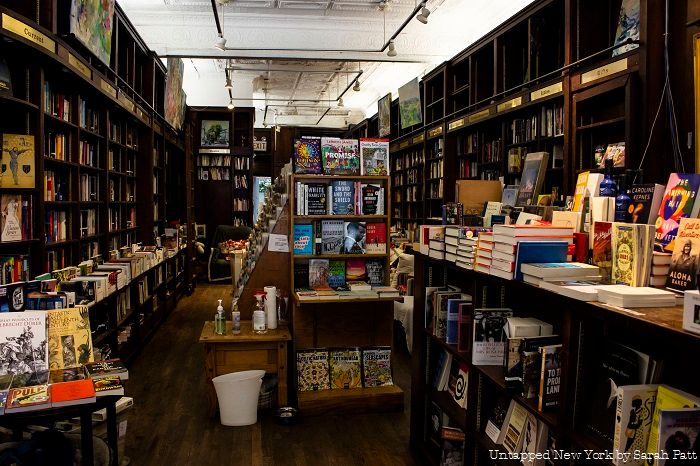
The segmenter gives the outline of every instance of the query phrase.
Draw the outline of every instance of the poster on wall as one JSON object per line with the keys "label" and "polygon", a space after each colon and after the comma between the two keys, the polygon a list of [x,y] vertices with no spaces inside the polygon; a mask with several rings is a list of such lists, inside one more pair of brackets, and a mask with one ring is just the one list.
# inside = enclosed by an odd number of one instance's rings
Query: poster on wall
{"label": "poster on wall", "polygon": [[[640,36],[640,0],[622,0],[614,44],[618,45],[623,43],[629,39],[634,40],[639,40]],[[612,53],[613,57],[623,54],[638,47],[638,44],[628,44],[614,49]]]}
{"label": "poster on wall", "polygon": [[385,137],[389,135],[391,130],[390,125],[391,125],[390,114],[392,98],[392,94],[390,93],[378,101],[378,111],[379,133],[379,137]]}
{"label": "poster on wall", "polygon": [[2,154],[0,154],[0,188],[35,188],[35,143],[33,135],[26,135],[8,134],[6,133],[2,135]]}
{"label": "poster on wall", "polygon": [[113,19],[115,6],[115,0],[71,0],[70,25],[70,33],[72,34],[105,64],[109,67],[112,44]]}
{"label": "poster on wall", "polygon": [[201,139],[200,146],[217,147],[229,147],[229,121],[225,120],[202,120],[201,125]]}
{"label": "poster on wall", "polygon": [[418,77],[399,88],[399,109],[401,124],[401,128],[404,129],[422,123],[422,115]]}
{"label": "poster on wall", "polygon": [[178,58],[168,58],[167,63],[167,73],[165,91],[165,107],[164,111],[166,120],[171,126],[177,130],[181,129],[183,124],[186,104],[186,96],[182,88],[184,71],[184,64],[182,60]]}

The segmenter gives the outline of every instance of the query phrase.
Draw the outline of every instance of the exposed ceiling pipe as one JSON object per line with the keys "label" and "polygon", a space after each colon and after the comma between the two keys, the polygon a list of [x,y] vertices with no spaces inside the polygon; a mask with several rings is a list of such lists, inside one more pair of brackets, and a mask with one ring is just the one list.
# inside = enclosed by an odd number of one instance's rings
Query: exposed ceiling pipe
{"label": "exposed ceiling pipe", "polygon": [[223,34],[223,31],[220,22],[218,12],[216,6],[216,0],[211,0],[212,7],[217,30],[218,35],[219,34]]}

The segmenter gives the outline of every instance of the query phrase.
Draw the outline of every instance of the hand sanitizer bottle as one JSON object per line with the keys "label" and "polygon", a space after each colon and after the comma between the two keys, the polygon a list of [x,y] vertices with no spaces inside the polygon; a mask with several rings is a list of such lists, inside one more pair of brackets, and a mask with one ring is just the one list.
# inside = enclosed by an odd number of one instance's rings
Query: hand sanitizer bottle
{"label": "hand sanitizer bottle", "polygon": [[241,324],[240,312],[238,309],[238,298],[234,298],[232,302],[232,334],[236,335],[241,333],[240,322]]}
{"label": "hand sanitizer bottle", "polygon": [[215,316],[215,333],[218,335],[225,335],[225,321],[224,310],[222,304],[222,299],[219,299],[218,302],[217,312]]}
{"label": "hand sanitizer bottle", "polygon": [[263,300],[263,294],[259,294],[255,296],[257,300],[256,304],[256,308],[253,314],[253,332],[257,334],[263,334],[267,332],[266,317]]}

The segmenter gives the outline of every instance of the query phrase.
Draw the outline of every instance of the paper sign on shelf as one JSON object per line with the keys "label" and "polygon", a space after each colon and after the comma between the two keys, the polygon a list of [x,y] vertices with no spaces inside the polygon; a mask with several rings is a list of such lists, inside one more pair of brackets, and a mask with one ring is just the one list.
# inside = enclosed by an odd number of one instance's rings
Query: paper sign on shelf
{"label": "paper sign on shelf", "polygon": [[275,252],[289,252],[289,246],[287,236],[282,234],[270,234],[268,242],[268,251]]}

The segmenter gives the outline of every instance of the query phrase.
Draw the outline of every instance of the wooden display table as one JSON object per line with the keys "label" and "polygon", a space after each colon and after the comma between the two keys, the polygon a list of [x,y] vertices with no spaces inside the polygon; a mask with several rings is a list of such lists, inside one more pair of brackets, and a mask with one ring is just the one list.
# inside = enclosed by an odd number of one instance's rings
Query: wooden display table
{"label": "wooden display table", "polygon": [[207,375],[207,394],[209,401],[209,415],[213,417],[217,412],[217,398],[212,381],[214,377],[224,374],[241,371],[260,369],[268,373],[277,374],[278,380],[277,392],[278,405],[287,405],[287,342],[291,340],[290,332],[286,326],[281,326],[274,330],[269,330],[264,334],[260,335],[252,333],[252,322],[244,319],[241,323],[241,333],[235,336],[231,333],[232,325],[231,321],[226,321],[226,335],[218,335],[214,334],[214,321],[205,321],[199,342],[204,344],[205,356],[205,367]]}

